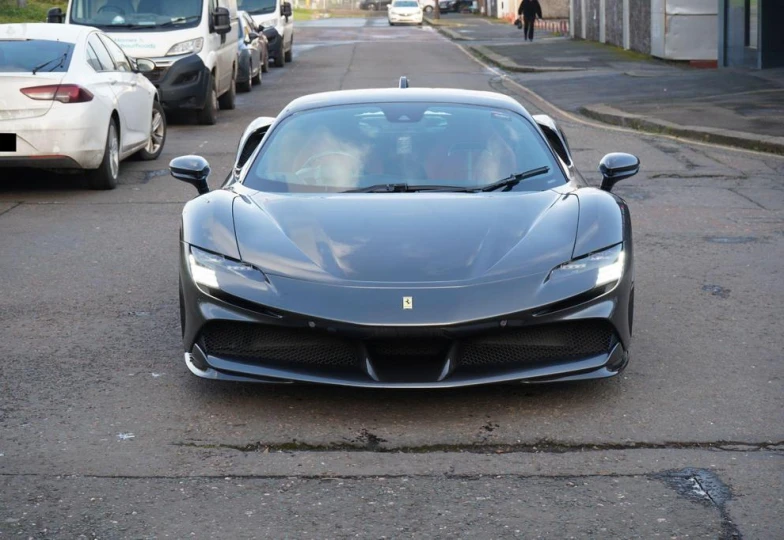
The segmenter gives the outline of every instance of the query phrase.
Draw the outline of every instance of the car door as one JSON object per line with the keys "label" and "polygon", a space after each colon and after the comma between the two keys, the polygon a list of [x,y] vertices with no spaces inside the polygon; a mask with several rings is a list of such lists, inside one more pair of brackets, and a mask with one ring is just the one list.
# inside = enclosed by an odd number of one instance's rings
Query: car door
{"label": "car door", "polygon": [[[256,37],[247,45],[251,50],[251,77],[260,70],[261,60],[262,62],[260,37]],[[243,34],[247,40],[251,33],[258,36],[259,34],[254,25],[253,22],[248,15],[242,15],[239,21],[243,28]]]}
{"label": "car door", "polygon": [[134,72],[131,62],[119,46],[106,35],[98,34],[99,39],[112,58],[115,68],[112,86],[117,97],[120,117],[123,124],[120,131],[125,133],[122,139],[123,152],[136,147],[148,140],[152,118],[152,105],[154,97],[149,92],[146,86],[139,84],[138,74]]}
{"label": "car door", "polygon": [[87,63],[95,73],[94,77],[89,77],[86,86],[103,105],[109,112],[115,108],[116,98],[116,94],[112,82],[115,78],[115,67],[112,59],[108,52],[99,40],[98,35],[94,32],[88,38],[84,44]]}
{"label": "car door", "polygon": [[226,90],[230,89],[234,76],[234,67],[236,63],[238,46],[238,28],[234,25],[239,25],[237,14],[236,2],[233,3],[228,0],[211,0],[211,4],[214,3],[219,7],[225,8],[229,10],[231,19],[231,30],[226,34],[222,36],[215,34],[218,38],[220,44],[218,50],[219,65],[221,69],[218,73],[222,88]]}

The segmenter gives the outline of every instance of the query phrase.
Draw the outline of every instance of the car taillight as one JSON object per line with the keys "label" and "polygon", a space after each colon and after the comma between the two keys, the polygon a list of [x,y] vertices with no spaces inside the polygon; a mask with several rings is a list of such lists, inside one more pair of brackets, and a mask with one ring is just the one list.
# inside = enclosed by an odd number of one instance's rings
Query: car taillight
{"label": "car taillight", "polygon": [[35,100],[54,101],[58,101],[62,103],[79,103],[91,101],[94,97],[92,93],[85,89],[77,85],[69,84],[61,85],[50,85],[24,88],[20,90],[24,95]]}

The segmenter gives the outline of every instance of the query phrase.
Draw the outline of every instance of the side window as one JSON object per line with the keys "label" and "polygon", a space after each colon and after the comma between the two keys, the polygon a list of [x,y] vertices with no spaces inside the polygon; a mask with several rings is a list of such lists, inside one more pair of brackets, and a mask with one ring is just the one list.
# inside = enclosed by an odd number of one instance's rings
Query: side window
{"label": "side window", "polygon": [[98,71],[115,71],[115,66],[113,60],[104,46],[102,41],[99,39],[97,34],[92,34],[88,39],[88,61],[89,63],[90,51],[94,53],[98,61],[98,67],[92,66]]}
{"label": "side window", "polygon": [[119,46],[106,36],[100,36],[102,42],[103,42],[110,54],[118,71],[128,72],[132,71],[131,65],[125,54]]}
{"label": "side window", "polygon": [[103,71],[103,67],[100,62],[98,58],[96,53],[90,44],[87,44],[86,47],[87,63],[97,72]]}

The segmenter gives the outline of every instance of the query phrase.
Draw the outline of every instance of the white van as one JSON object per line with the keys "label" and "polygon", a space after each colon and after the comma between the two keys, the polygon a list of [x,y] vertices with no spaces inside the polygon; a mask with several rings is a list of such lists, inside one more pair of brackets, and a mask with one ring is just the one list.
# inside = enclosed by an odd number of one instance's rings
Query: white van
{"label": "white van", "polygon": [[158,89],[161,102],[166,110],[194,110],[201,124],[216,124],[218,108],[231,109],[235,108],[238,36],[237,0],[69,0],[66,14],[59,8],[49,9],[47,21],[92,26],[102,30],[121,46],[126,54],[135,58],[149,58],[155,62],[156,70],[146,74]]}
{"label": "white van", "polygon": [[268,41],[269,57],[274,60],[275,66],[282,67],[293,60],[294,24],[293,12],[291,3],[286,0],[238,0],[239,9],[250,14],[259,31],[263,32]]}

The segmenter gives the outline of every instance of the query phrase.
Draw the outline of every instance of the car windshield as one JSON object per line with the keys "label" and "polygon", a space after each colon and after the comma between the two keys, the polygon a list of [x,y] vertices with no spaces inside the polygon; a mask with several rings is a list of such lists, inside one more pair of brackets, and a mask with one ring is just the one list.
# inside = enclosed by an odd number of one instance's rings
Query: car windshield
{"label": "car windshield", "polygon": [[0,72],[49,72],[66,72],[70,63],[73,48],[73,44],[49,40],[0,40]]}
{"label": "car windshield", "polygon": [[418,2],[415,0],[398,0],[394,2],[393,3],[393,7],[408,8],[413,8],[418,7]]}
{"label": "car windshield", "polygon": [[277,0],[239,0],[238,4],[238,8],[253,15],[271,13],[275,11],[277,4]]}
{"label": "car windshield", "polygon": [[517,183],[512,189],[519,191],[542,191],[567,182],[540,134],[527,119],[511,111],[479,106],[407,102],[327,107],[297,113],[282,121],[273,131],[244,177],[243,183],[254,189],[272,192],[335,192],[361,189],[386,184],[475,189],[516,174],[544,168],[549,169]]}
{"label": "car windshield", "polygon": [[112,31],[156,29],[173,29],[197,26],[200,22],[203,4],[203,0],[74,0],[71,5],[71,23],[89,25]]}

